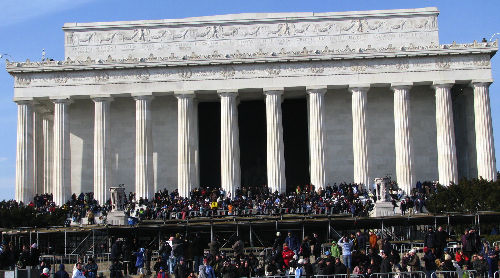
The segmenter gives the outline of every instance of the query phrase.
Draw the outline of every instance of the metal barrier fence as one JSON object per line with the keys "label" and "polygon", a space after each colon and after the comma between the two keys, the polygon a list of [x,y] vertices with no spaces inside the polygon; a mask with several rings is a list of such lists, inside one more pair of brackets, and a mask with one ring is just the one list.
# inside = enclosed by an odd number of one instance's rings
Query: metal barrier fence
{"label": "metal barrier fence", "polygon": [[255,208],[239,210],[235,209],[230,211],[231,210],[215,209],[217,210],[207,209],[184,211],[169,211],[158,213],[162,216],[157,220],[173,220],[177,219],[179,220],[187,218],[200,217],[214,217],[237,216],[273,215],[294,214],[321,215],[352,215],[348,209],[340,211],[333,207],[307,208],[302,207],[300,208],[274,208],[270,209],[266,208],[265,209]]}
{"label": "metal barrier fence", "polygon": [[369,278],[417,278],[425,278],[426,276],[424,272],[422,271],[415,271],[413,272],[399,272],[379,273],[374,273],[369,276]]}
{"label": "metal barrier fence", "polygon": [[[421,271],[417,271],[413,272],[401,272],[379,273],[374,273],[368,276],[361,274],[343,274],[321,275],[303,275],[300,277],[323,278],[367,278],[365,277],[372,278],[389,278],[387,277],[396,278],[425,278],[425,273]],[[269,278],[286,278],[295,277],[294,273],[287,275],[263,276],[255,276],[251,278],[258,278],[262,277]]]}
{"label": "metal barrier fence", "polygon": [[[436,271],[431,273],[430,277],[433,278],[461,278],[466,277],[473,278],[488,278],[488,273],[485,274],[487,275],[478,275],[476,271],[474,270],[457,270],[455,271]],[[464,276],[464,274],[467,274],[467,276]]]}
{"label": "metal barrier fence", "polygon": [[493,278],[500,278],[500,271],[497,271],[493,273]]}

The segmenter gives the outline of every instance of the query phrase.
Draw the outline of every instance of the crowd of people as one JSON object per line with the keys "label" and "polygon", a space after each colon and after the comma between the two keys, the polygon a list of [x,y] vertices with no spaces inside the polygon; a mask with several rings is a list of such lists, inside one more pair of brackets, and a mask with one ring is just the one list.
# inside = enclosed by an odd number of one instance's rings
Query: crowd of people
{"label": "crowd of people", "polygon": [[[435,231],[431,228],[426,232],[423,249],[413,249],[405,253],[400,253],[392,243],[390,237],[384,238],[372,230],[367,232],[359,230],[331,241],[321,238],[317,232],[300,239],[291,230],[285,235],[277,232],[272,245],[258,253],[245,252],[245,242],[237,236],[229,240],[231,251],[226,253],[221,248],[222,242],[215,238],[207,244],[197,233],[185,238],[178,233],[159,243],[159,248],[138,243],[137,238],[126,238],[112,239],[110,250],[111,266],[107,270],[110,278],[121,278],[128,275],[156,276],[158,278],[167,278],[173,274],[177,278],[225,278],[279,276],[302,276],[348,274],[367,278],[376,273],[381,273],[384,278],[392,277],[397,273],[401,273],[399,277],[422,277],[415,274],[403,274],[409,272],[420,272],[431,278],[434,272],[444,271],[445,278],[473,277],[470,270],[474,270],[474,277],[492,277],[498,269],[500,250],[498,245],[492,246],[482,240],[474,228],[466,229],[461,238],[461,247],[454,252],[447,248],[449,234],[441,226]],[[52,266],[47,262],[40,259],[40,252],[36,244],[23,246],[22,250],[18,251],[10,241],[1,245],[0,252],[0,266],[4,269],[11,269],[15,266],[22,268],[29,266],[39,270],[41,278],[47,278]],[[99,267],[91,257],[85,264],[82,260],[75,264],[71,278],[98,278]],[[55,277],[66,278],[64,265],[60,265]]]}
{"label": "crowd of people", "polygon": [[[368,192],[356,184],[341,183],[316,190],[313,185],[298,186],[294,192],[286,193],[270,192],[267,187],[244,187],[236,190],[235,196],[230,196],[221,188],[197,188],[192,190],[189,197],[180,197],[177,190],[170,192],[164,189],[157,192],[151,200],[136,197],[132,191],[125,200],[125,213],[141,220],[168,220],[172,213],[177,213],[184,219],[190,217],[215,215],[215,211],[224,211],[222,215],[246,215],[250,210],[252,214],[271,214],[276,215],[285,213],[306,214],[316,213],[335,214],[345,213],[355,216],[368,216],[376,200],[372,192]],[[73,194],[66,204],[59,207],[54,204],[52,194],[36,195],[33,201],[27,204],[19,203],[13,200],[0,202],[0,209],[7,210],[23,207],[32,208],[38,214],[58,214],[63,213],[74,222],[82,223],[83,218],[87,220],[86,224],[105,223],[106,217],[111,208],[111,201],[109,200],[104,204],[99,204],[93,197],[93,192],[87,193]],[[195,214],[188,214],[195,211]]]}

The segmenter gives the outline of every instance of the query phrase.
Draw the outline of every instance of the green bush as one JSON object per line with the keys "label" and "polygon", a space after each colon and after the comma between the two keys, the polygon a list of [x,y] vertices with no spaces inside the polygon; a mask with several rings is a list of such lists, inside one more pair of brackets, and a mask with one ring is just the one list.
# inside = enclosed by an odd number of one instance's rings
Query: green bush
{"label": "green bush", "polygon": [[453,184],[447,187],[438,185],[436,193],[432,194],[427,201],[426,206],[431,213],[454,212],[460,212],[464,213],[468,212],[487,211],[493,211],[500,212],[500,181],[492,182],[481,179],[466,180],[464,179],[457,184]]}

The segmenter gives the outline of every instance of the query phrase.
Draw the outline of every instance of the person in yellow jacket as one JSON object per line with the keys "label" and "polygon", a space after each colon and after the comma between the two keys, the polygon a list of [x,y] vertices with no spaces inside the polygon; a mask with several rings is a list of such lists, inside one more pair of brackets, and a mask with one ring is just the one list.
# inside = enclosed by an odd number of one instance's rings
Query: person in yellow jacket
{"label": "person in yellow jacket", "polygon": [[210,204],[211,209],[213,209],[214,210],[218,208],[218,202],[216,201],[211,202],[211,206]]}

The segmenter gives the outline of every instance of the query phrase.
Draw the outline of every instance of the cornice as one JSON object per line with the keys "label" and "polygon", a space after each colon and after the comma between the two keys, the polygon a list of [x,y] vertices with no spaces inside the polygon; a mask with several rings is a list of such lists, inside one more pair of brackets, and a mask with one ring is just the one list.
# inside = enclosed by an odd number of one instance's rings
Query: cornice
{"label": "cornice", "polygon": [[465,55],[472,54],[489,54],[493,56],[498,50],[498,41],[488,43],[479,43],[475,41],[469,44],[457,44],[433,45],[426,47],[416,47],[411,45],[407,47],[394,48],[390,45],[386,48],[379,49],[369,48],[350,49],[347,45],[346,49],[336,49],[310,50],[305,47],[299,52],[288,52],[283,49],[278,52],[235,53],[223,56],[219,54],[201,56],[194,53],[189,56],[178,57],[174,55],[167,57],[156,57],[151,54],[148,58],[140,58],[114,59],[110,56],[106,61],[89,59],[82,61],[74,61],[69,59],[65,61],[52,61],[32,62],[28,60],[24,62],[13,62],[7,61],[6,66],[7,71],[12,74],[23,73],[57,72],[64,71],[84,71],[118,69],[128,69],[170,67],[243,64],[274,63],[293,62],[317,61],[369,59],[432,56]]}
{"label": "cornice", "polygon": [[438,15],[440,11],[435,7],[426,7],[428,8],[410,9],[378,10],[364,11],[334,12],[319,13],[309,12],[287,13],[247,13],[196,17],[177,19],[150,20],[128,21],[104,22],[82,23],[65,23],[62,29],[66,31],[107,30],[112,29],[116,30],[120,29],[160,27],[179,26],[207,25],[222,24],[232,24],[236,23],[240,24],[251,23],[280,22],[287,21],[311,21],[327,19],[333,20],[344,19],[350,19],[374,17],[408,16],[431,15]]}

